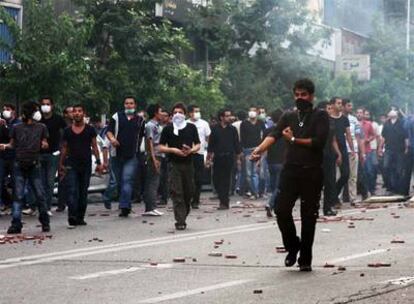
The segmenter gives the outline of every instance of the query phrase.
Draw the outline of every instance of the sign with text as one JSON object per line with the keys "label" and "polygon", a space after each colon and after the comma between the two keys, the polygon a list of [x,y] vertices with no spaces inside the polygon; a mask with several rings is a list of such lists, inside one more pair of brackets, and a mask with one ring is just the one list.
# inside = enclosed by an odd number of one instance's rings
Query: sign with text
{"label": "sign with text", "polygon": [[357,74],[358,80],[362,81],[366,81],[370,80],[371,76],[370,63],[370,55],[343,55],[336,57],[335,70],[335,75],[336,77],[340,75],[347,74]]}

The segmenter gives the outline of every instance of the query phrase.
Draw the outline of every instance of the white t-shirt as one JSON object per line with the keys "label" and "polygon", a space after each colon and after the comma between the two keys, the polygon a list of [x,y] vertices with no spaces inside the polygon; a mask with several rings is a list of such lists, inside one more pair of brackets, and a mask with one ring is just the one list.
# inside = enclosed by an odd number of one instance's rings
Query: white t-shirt
{"label": "white t-shirt", "polygon": [[238,133],[239,139],[240,137],[240,128],[242,121],[240,120],[238,121],[237,121],[232,124],[236,129]]}
{"label": "white t-shirt", "polygon": [[[361,126],[357,118],[354,116],[350,114],[349,113],[348,117],[350,125],[350,131],[354,147],[354,151],[357,152],[358,152],[358,142],[356,136],[360,136],[362,133]],[[348,145],[348,141],[347,144],[347,149],[349,153],[351,150]]]}
{"label": "white t-shirt", "polygon": [[189,120],[186,122],[194,124],[197,128],[200,141],[200,149],[197,154],[204,155],[205,152],[208,144],[206,140],[210,135],[211,134],[211,130],[209,125],[207,121],[200,119],[195,121]]}

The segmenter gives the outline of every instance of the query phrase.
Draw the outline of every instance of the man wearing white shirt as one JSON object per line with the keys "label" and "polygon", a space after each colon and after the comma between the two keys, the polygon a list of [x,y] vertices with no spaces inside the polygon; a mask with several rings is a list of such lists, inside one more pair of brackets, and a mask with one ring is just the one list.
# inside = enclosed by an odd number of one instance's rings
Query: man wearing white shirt
{"label": "man wearing white shirt", "polygon": [[204,170],[204,155],[206,150],[209,137],[211,133],[210,127],[207,121],[201,119],[200,107],[195,105],[190,105],[188,108],[190,118],[187,122],[191,123],[195,125],[197,129],[200,141],[200,150],[193,156],[194,170],[194,177],[195,189],[193,198],[191,202],[192,209],[198,209],[200,204],[201,180],[202,174]]}

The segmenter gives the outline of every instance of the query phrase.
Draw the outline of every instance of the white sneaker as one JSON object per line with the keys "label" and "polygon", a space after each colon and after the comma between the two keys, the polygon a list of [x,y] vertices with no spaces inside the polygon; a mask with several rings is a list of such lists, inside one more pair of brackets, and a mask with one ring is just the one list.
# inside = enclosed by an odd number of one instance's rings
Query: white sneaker
{"label": "white sneaker", "polygon": [[35,216],[37,214],[36,210],[30,209],[32,208],[28,208],[24,210],[21,212],[25,215]]}
{"label": "white sneaker", "polygon": [[67,229],[70,229],[71,230],[76,228],[76,226],[71,224],[68,224]]}
{"label": "white sneaker", "polygon": [[158,215],[161,216],[165,214],[156,209],[154,209],[153,212],[154,212]]}
{"label": "white sneaker", "polygon": [[161,216],[153,210],[151,211],[149,211],[142,214],[144,216]]}
{"label": "white sneaker", "polygon": [[48,210],[50,211],[47,211],[48,216],[50,217],[54,216],[53,215],[52,211]]}

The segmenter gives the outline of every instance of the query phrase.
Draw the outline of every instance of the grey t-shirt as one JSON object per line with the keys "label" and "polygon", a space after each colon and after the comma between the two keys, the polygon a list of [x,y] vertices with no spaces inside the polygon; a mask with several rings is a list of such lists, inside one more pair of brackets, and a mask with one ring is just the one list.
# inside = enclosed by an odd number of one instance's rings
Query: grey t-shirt
{"label": "grey t-shirt", "polygon": [[27,124],[23,123],[15,126],[12,130],[11,138],[14,140],[14,144],[16,152],[16,161],[33,161],[38,160],[41,149],[41,144],[42,140],[48,138],[48,132],[47,127],[43,124],[39,123]]}
{"label": "grey t-shirt", "polygon": [[162,131],[162,127],[161,126],[158,122],[154,120],[150,120],[145,126],[145,130],[146,138],[152,140],[154,149],[155,156],[159,157],[163,157],[164,156],[161,152],[160,154],[159,145]]}

